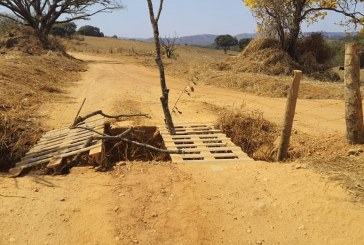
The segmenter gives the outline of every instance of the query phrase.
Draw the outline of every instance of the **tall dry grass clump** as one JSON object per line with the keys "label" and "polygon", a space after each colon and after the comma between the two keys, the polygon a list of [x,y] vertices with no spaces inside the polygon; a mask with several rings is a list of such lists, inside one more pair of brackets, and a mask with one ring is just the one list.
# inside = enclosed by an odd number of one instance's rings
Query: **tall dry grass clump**
{"label": "tall dry grass clump", "polygon": [[256,39],[251,42],[243,51],[238,58],[238,62],[234,65],[238,65],[240,71],[247,72],[261,73],[269,75],[291,75],[293,70],[299,68],[299,65],[285,52],[281,49],[280,44],[277,40],[273,39]]}
{"label": "tall dry grass clump", "polygon": [[334,64],[333,60],[334,60],[335,53],[325,40],[324,36],[320,33],[314,33],[306,37],[301,38],[298,42],[297,46],[296,55],[294,59],[290,56],[282,49],[279,41],[271,38],[259,39],[254,40],[236,57],[228,59],[225,61],[213,64],[211,68],[216,70],[223,71],[229,70],[234,72],[257,73],[269,75],[291,75],[293,70],[298,69],[302,70],[307,75],[318,80],[333,81],[337,81],[341,78],[336,73],[331,70]]}
{"label": "tall dry grass clump", "polygon": [[274,157],[275,147],[274,142],[279,135],[277,126],[263,118],[263,113],[258,111],[245,111],[237,110],[235,111],[227,111],[221,114],[220,118],[218,119],[217,126],[219,128],[231,139],[233,143],[242,148],[243,151],[256,160],[270,161],[274,161]]}
{"label": "tall dry grass clump", "polygon": [[238,57],[227,60],[224,65],[229,68],[236,72],[259,73],[270,75],[290,75],[293,70],[299,68],[299,65],[295,62],[292,59],[289,55],[280,48],[280,44],[277,40],[273,39],[255,39],[248,45]]}
{"label": "tall dry grass clump", "polygon": [[85,66],[82,62],[70,57],[57,53],[50,52],[40,55],[31,55],[22,53],[18,51],[8,51],[7,55],[0,55],[0,170],[5,170],[13,166],[24,154],[40,137],[43,130],[40,125],[40,117],[38,113],[39,108],[42,104],[62,98],[65,85],[70,85],[79,78],[79,72],[85,70]]}
{"label": "tall dry grass clump", "polygon": [[33,30],[29,28],[25,27],[19,27],[8,30],[0,37],[0,52],[3,53],[13,52],[18,52],[22,54],[31,55],[40,55],[45,54],[49,51],[57,52],[62,54],[66,56],[65,48],[58,39],[50,36],[48,39],[48,43],[42,43],[39,38],[36,37]]}

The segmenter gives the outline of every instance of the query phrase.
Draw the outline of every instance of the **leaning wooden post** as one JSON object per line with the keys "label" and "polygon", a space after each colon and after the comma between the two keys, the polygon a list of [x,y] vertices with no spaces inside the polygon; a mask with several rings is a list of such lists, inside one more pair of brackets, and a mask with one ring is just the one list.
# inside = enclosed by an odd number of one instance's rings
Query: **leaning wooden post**
{"label": "leaning wooden post", "polygon": [[293,123],[296,107],[297,101],[300,82],[300,81],[302,77],[302,71],[298,70],[294,70],[294,78],[289,90],[288,95],[285,114],[284,122],[284,126],[281,135],[278,151],[277,157],[277,161],[285,161],[288,150]]}
{"label": "leaning wooden post", "polygon": [[344,73],[345,87],[345,113],[347,133],[347,139],[350,144],[357,144],[364,143],[364,133],[363,118],[362,101],[360,89],[360,56],[361,44],[353,42],[345,45],[345,69]]}

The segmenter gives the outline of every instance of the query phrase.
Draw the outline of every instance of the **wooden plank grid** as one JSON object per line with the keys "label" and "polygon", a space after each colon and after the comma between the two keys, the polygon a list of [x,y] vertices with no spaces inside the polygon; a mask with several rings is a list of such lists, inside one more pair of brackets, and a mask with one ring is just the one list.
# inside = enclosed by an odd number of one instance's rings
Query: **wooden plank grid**
{"label": "wooden plank grid", "polygon": [[168,150],[175,150],[182,149],[186,154],[171,154],[172,161],[176,163],[211,163],[234,162],[240,162],[249,160],[253,160],[246,155],[240,148],[233,144],[229,138],[219,130],[215,128],[212,124],[186,124],[182,125],[176,125],[176,135],[171,135],[165,126],[160,126],[159,130],[164,141],[165,145]]}
{"label": "wooden plank grid", "polygon": [[[18,167],[27,168],[47,163],[48,167],[53,167],[62,162],[63,158],[71,157],[84,152],[97,152],[101,151],[102,143],[101,141],[95,141],[87,147],[83,147],[89,137],[99,135],[96,133],[88,130],[76,128],[73,129],[69,128],[63,128],[50,131],[43,135],[43,136],[38,142],[15,166]],[[98,118],[98,119],[80,124],[79,126],[86,127],[102,133],[104,126],[104,118]]]}

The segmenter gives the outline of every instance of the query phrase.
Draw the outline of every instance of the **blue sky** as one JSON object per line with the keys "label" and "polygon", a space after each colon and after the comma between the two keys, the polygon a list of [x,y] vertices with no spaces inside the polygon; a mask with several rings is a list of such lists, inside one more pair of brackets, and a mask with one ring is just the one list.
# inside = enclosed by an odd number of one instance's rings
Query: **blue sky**
{"label": "blue sky", "polygon": [[[179,36],[193,35],[198,34],[227,34],[254,33],[256,29],[256,24],[249,10],[244,5],[242,0],[165,0],[165,4],[160,23],[160,31],[162,36],[175,33]],[[96,15],[89,22],[81,21],[77,23],[79,27],[86,24],[97,26],[108,36],[115,35],[120,37],[137,38],[147,38],[152,36],[152,32],[146,0],[122,0],[126,8],[112,13],[107,13]],[[342,17],[337,14],[330,14],[326,19],[307,28],[307,25],[303,25],[303,31],[344,31],[344,28],[334,24],[341,21]]]}

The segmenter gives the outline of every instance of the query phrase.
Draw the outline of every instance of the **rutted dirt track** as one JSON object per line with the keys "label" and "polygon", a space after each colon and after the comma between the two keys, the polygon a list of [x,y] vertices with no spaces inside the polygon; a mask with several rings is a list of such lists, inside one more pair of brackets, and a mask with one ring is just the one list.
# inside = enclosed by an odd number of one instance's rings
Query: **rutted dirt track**
{"label": "rutted dirt track", "polygon": [[[0,178],[0,244],[205,244],[364,244],[364,205],[351,203],[348,194],[338,185],[307,169],[297,169],[291,164],[273,164],[248,162],[244,164],[234,164],[214,166],[206,165],[182,165],[137,163],[117,166],[115,171],[108,173],[97,173],[87,168],[76,168],[66,177],[32,176],[16,179]],[[130,64],[126,61],[80,54],[74,56],[90,62],[89,69],[83,76],[82,80],[69,90],[69,99],[44,106],[41,111],[45,118],[45,125],[49,128],[70,125],[83,98],[88,98],[82,113],[101,109],[108,113],[141,112],[149,113],[153,119],[143,121],[144,124],[157,125],[162,123],[162,113],[159,101],[160,93],[157,70]],[[192,97],[183,99],[179,108],[183,113],[174,119],[178,122],[212,122],[217,118],[210,105],[238,107],[244,102],[249,109],[261,109],[267,119],[280,123],[285,103],[282,99],[262,98],[227,89],[198,85]],[[343,101],[302,101],[298,102],[298,112],[294,127],[311,134],[344,134]],[[168,78],[172,102],[176,99],[177,93],[183,89],[187,82],[180,79]]]}

